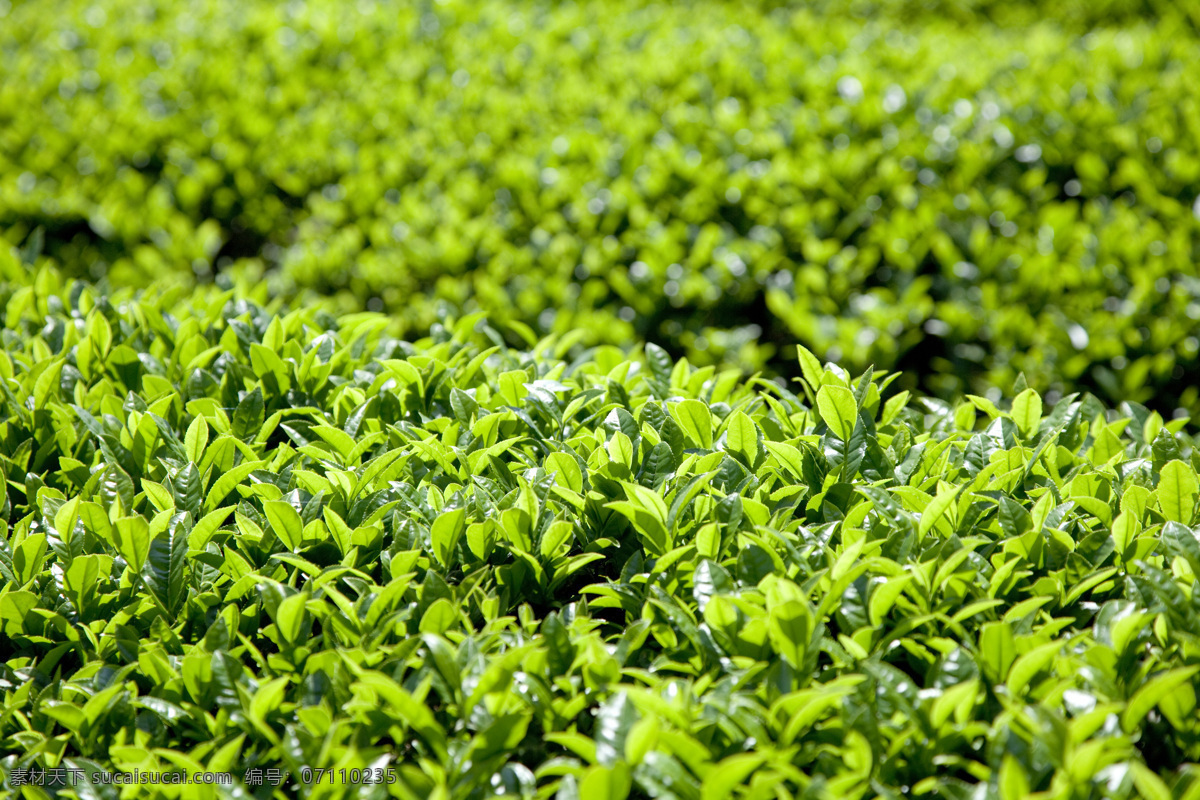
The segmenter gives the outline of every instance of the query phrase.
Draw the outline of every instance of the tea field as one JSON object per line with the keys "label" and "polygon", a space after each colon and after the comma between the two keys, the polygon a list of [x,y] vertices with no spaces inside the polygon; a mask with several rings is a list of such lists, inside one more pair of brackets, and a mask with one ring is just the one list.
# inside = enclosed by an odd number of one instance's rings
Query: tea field
{"label": "tea field", "polygon": [[[0,0],[0,715],[2,794],[25,798],[403,798],[407,800],[763,800],[871,798],[1190,800],[1200,797],[1200,459],[1192,417],[1200,404],[1200,3],[858,0],[849,3],[439,2]],[[231,775],[230,782],[119,785],[112,776]]]}

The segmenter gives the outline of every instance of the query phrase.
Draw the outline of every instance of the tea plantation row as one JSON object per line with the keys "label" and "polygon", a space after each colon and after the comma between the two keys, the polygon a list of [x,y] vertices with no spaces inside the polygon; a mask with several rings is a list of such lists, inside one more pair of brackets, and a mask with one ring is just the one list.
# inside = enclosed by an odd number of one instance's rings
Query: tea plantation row
{"label": "tea plantation row", "polygon": [[138,286],[167,272],[204,283],[217,272],[250,285],[265,278],[277,296],[313,302],[331,293],[339,310],[386,309],[403,321],[405,335],[424,336],[444,301],[539,335],[584,329],[592,344],[650,340],[692,361],[795,374],[795,341],[851,368],[900,368],[907,386],[946,396],[1010,385],[1020,371],[1041,391],[1089,390],[1110,401],[1139,400],[1165,412],[1200,407],[1190,376],[1200,365],[1198,251],[1200,99],[1191,67],[1200,61],[1196,3],[867,2],[772,8],[773,3],[529,3],[253,2],[4,2],[0,20],[0,235],[71,274]]}
{"label": "tea plantation row", "polygon": [[[13,783],[33,768],[233,771],[238,787],[129,787],[127,796],[197,797],[606,798],[1192,798],[1200,795],[1194,761],[1200,757],[1197,454],[1184,426],[1130,402],[1109,410],[1092,397],[1069,395],[1050,408],[1020,384],[1002,405],[977,396],[952,405],[894,391],[895,372],[853,376],[800,350],[801,381],[783,384],[674,361],[653,344],[632,355],[608,346],[587,350],[559,336],[518,351],[479,316],[438,320],[428,338],[406,343],[385,316],[281,309],[229,291],[107,292],[43,271],[7,299],[0,357],[0,467],[5,483],[0,529],[0,765],[6,790],[41,799],[47,790]],[[299,785],[303,770],[372,768],[391,775],[390,786]],[[286,770],[281,786],[243,786],[240,777],[250,768]],[[98,783],[77,788],[80,797],[117,797]]]}

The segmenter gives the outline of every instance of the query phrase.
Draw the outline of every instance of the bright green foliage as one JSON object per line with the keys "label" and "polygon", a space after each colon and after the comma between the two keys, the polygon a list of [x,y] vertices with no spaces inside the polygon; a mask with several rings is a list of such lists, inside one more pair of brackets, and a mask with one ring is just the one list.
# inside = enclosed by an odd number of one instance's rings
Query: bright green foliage
{"label": "bright green foliage", "polygon": [[[425,336],[444,300],[541,334],[583,329],[597,342],[655,341],[677,357],[795,374],[794,342],[851,368],[903,369],[907,380],[941,396],[1011,385],[1020,371],[1041,393],[1090,390],[1114,402],[1132,398],[1166,410],[1200,405],[1185,372],[1200,369],[1197,198],[1200,194],[1199,10],[1195,2],[862,1],[775,8],[776,3],[593,1],[574,3],[207,0],[126,4],[103,0],[0,0],[0,235],[73,273],[138,285],[163,274],[265,281],[284,297],[334,295],[342,310],[382,305],[403,319],[405,335]],[[248,355],[257,370],[271,362],[268,348]]]}
{"label": "bright green foliage", "polygon": [[[1003,409],[980,397],[958,405],[893,395],[891,374],[850,375],[803,352],[805,382],[787,386],[608,347],[585,351],[555,338],[518,351],[478,317],[439,321],[429,339],[396,340],[385,317],[298,310],[281,316],[232,293],[103,295],[80,283],[57,293],[45,274],[8,303],[0,359],[0,463],[7,489],[0,512],[0,764],[6,776],[29,766],[288,770],[393,766],[398,798],[853,798],[879,796],[1113,798],[1193,796],[1200,745],[1196,692],[1200,644],[1196,453],[1180,419],[1168,423],[1134,402],[1112,412],[1090,397],[1069,396],[1050,406],[1023,392]],[[355,787],[288,785],[275,796],[359,796]],[[180,797],[215,796],[219,789],[189,787]]]}

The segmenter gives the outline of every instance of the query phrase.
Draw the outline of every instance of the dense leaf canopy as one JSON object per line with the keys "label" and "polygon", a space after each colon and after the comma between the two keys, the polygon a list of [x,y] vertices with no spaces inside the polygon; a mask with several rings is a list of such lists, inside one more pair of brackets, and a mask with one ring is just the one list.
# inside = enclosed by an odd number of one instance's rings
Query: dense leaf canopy
{"label": "dense leaf canopy", "polygon": [[1042,392],[1091,391],[1111,403],[1138,399],[1168,414],[1177,406],[1200,410],[1190,376],[1200,367],[1198,246],[1200,6],[1188,3],[867,2],[774,8],[775,4],[598,2],[542,4],[341,2],[104,2],[4,2],[0,45],[0,232],[14,244],[31,244],[40,227],[46,257],[70,273],[135,286],[168,272],[204,282],[217,271],[255,283],[262,273],[282,297],[333,295],[342,311],[383,307],[403,319],[408,336],[427,334],[441,300],[543,333],[586,329],[595,344],[646,338],[691,361],[795,374],[795,342],[853,369],[902,369],[909,384],[944,397],[1009,385],[1020,371]]}
{"label": "dense leaf canopy", "polygon": [[[80,768],[249,770],[391,767],[398,797],[711,798],[973,796],[973,784],[998,797],[1167,797],[1195,789],[1193,772],[1174,768],[1200,755],[1194,697],[1199,623],[1193,597],[1200,566],[1195,451],[1183,428],[1132,402],[1108,411],[1093,397],[1065,397],[1051,409],[1029,388],[1000,408],[981,396],[952,405],[889,389],[894,374],[851,376],[801,350],[802,381],[787,386],[675,361],[651,344],[637,357],[551,338],[517,350],[481,318],[444,319],[425,340],[402,342],[384,315],[280,314],[232,293],[103,294],[44,272],[8,301],[0,360],[0,466],[8,480],[0,547],[0,689],[0,763],[9,772],[43,762]],[[350,796],[353,786],[307,786],[310,797]]]}
{"label": "dense leaf canopy", "polygon": [[[1188,416],[1200,412],[1200,3],[1157,0],[874,0],[775,2],[267,0],[0,0],[0,796],[88,798],[401,798],[405,800],[899,800],[1200,800],[1200,457]],[[113,771],[232,773],[230,785],[110,785]],[[44,770],[72,771],[67,786],[46,785]]]}

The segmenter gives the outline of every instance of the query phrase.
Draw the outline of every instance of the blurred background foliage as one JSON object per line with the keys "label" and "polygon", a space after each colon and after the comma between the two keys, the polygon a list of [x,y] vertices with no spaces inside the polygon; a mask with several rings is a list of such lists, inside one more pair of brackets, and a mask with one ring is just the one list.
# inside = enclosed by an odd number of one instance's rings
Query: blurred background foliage
{"label": "blurred background foliage", "polygon": [[1077,388],[1170,411],[1199,409],[1200,227],[1200,3],[1117,0],[1096,3],[882,0],[801,4],[712,2],[432,3],[351,2],[0,0],[0,234],[21,251],[25,271],[39,263],[116,286],[225,282],[261,285],[289,303],[325,303],[338,310],[387,309],[413,337],[430,328],[442,303],[488,313],[518,334],[584,330],[586,343],[656,342],[691,361],[794,374],[796,342],[851,369],[898,368],[932,394],[1000,392],[1021,374],[1050,399]]}

